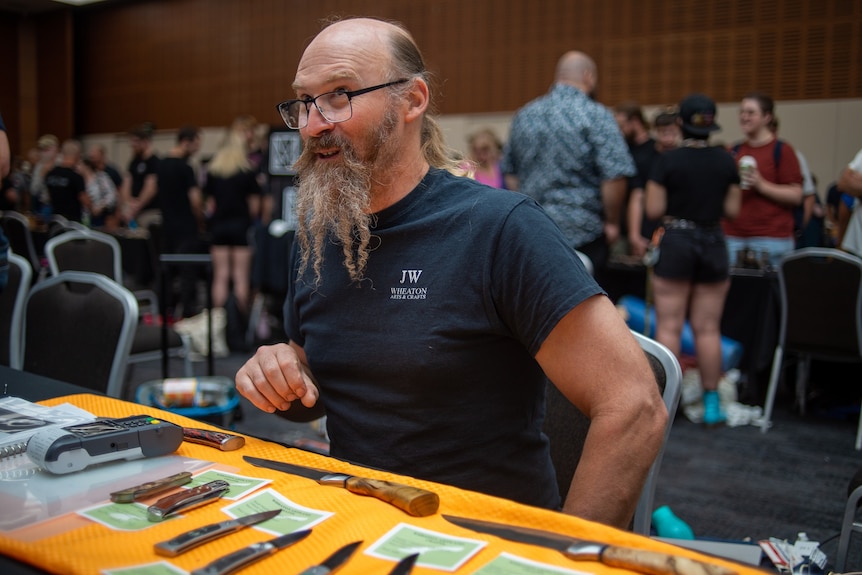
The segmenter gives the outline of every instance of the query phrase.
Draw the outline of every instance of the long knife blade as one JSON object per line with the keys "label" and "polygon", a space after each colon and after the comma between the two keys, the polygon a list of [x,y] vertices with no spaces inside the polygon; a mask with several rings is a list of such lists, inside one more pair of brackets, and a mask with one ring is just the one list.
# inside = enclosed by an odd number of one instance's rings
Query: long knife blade
{"label": "long knife blade", "polygon": [[436,493],[410,486],[387,481],[365,478],[287,463],[248,456],[243,456],[244,460],[253,465],[276,470],[312,479],[323,485],[331,485],[345,488],[352,493],[374,497],[391,504],[413,516],[423,517],[436,513],[439,507],[439,497]]}
{"label": "long knife blade", "polygon": [[410,574],[415,563],[419,556],[419,552],[406,556],[399,561],[389,573],[389,575],[408,575]]}
{"label": "long knife blade", "polygon": [[156,543],[153,548],[158,555],[169,557],[174,557],[202,544],[245,528],[268,520],[278,515],[282,510],[275,509],[252,514],[238,518],[210,524],[188,531],[168,540]]}
{"label": "long knife blade", "polygon": [[468,518],[447,515],[443,515],[444,519],[454,524],[477,532],[489,534],[512,541],[555,549],[571,559],[581,561],[597,561],[609,566],[622,568],[650,575],[736,575],[736,571],[725,567],[683,557],[652,551],[609,545],[598,542],[582,540],[547,531]]}
{"label": "long knife blade", "polygon": [[312,530],[302,530],[274,538],[270,540],[253,544],[215,560],[207,565],[191,572],[191,575],[227,575],[239,569],[264,558],[273,553],[302,540],[310,534]]}
{"label": "long knife blade", "polygon": [[327,575],[334,572],[346,562],[353,554],[363,541],[355,541],[342,547],[331,555],[320,564],[308,568],[302,571],[299,575]]}

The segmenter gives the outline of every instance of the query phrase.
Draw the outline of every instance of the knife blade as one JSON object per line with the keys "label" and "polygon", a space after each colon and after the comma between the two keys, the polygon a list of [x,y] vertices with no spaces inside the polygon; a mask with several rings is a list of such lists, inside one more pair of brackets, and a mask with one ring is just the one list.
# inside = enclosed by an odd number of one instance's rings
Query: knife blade
{"label": "knife blade", "polygon": [[406,556],[399,561],[389,573],[389,575],[408,575],[410,574],[415,563],[419,556],[419,552]]}
{"label": "knife blade", "polygon": [[297,575],[327,575],[334,572],[344,564],[364,541],[355,541],[342,547],[331,555],[319,565],[311,566]]}
{"label": "knife blade", "polygon": [[163,497],[147,508],[147,517],[149,521],[154,522],[162,521],[169,516],[179,512],[191,509],[216,501],[229,490],[230,486],[226,480],[214,480],[181,492]]}
{"label": "knife blade", "polygon": [[167,477],[110,493],[110,497],[111,501],[119,503],[129,503],[152,496],[178,486],[184,485],[192,480],[192,474],[189,472],[182,472]]}
{"label": "knife blade", "polygon": [[156,543],[153,548],[159,556],[174,557],[202,544],[272,518],[280,513],[281,509],[274,509],[252,514],[234,519],[213,523],[188,531],[168,540]]}
{"label": "knife blade", "polygon": [[441,517],[454,524],[478,532],[494,535],[507,540],[549,548],[559,551],[571,559],[581,561],[597,561],[609,566],[621,568],[650,575],[737,575],[733,569],[696,560],[660,552],[610,545],[599,542],[578,539],[547,531],[468,518],[446,515]]}
{"label": "knife blade", "polygon": [[310,534],[312,530],[308,529],[287,534],[262,542],[258,542],[228,554],[215,560],[203,567],[192,571],[190,575],[227,575],[239,569],[264,558],[305,538]]}
{"label": "knife blade", "polygon": [[374,497],[391,504],[411,515],[422,517],[435,514],[439,507],[439,497],[436,493],[407,485],[386,481],[360,477],[276,461],[248,456],[243,456],[244,460],[253,465],[281,471],[315,480],[322,485],[331,485],[345,488],[352,493]]}

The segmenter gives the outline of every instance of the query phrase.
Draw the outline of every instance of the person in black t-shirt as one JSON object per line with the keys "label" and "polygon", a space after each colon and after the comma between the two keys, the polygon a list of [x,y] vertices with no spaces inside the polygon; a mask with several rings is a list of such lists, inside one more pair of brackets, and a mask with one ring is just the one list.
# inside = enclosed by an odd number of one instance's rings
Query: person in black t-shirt
{"label": "person in black t-shirt", "polygon": [[[157,197],[162,216],[162,252],[167,253],[196,253],[200,251],[200,232],[203,220],[203,204],[201,191],[197,182],[197,178],[189,160],[200,148],[200,134],[197,128],[188,126],[181,128],[178,132],[175,145],[166,156],[159,161],[156,173],[159,188]],[[197,276],[194,266],[184,266],[181,272],[181,291],[182,317],[191,317],[197,313],[197,302],[195,284]]]}
{"label": "person in black t-shirt", "polygon": [[732,156],[722,148],[708,146],[709,134],[720,129],[715,122],[716,110],[714,102],[704,94],[692,94],[680,104],[680,121],[684,137],[683,146],[661,155],[652,170],[646,192],[646,213],[651,218],[663,218],[664,234],[659,245],[659,255],[654,267],[652,281],[657,323],[655,338],[679,356],[682,330],[688,315],[694,335],[698,367],[704,392],[704,423],[711,425],[724,421],[717,391],[722,365],[720,322],[726,295],[730,285],[727,246],[720,222],[724,218],[736,218],[742,201],[738,173]]}
{"label": "person in black t-shirt", "polygon": [[61,163],[49,171],[45,177],[45,184],[48,190],[52,213],[56,215],[60,215],[71,221],[82,221],[82,208],[90,206],[90,201],[83,176],[76,170],[81,159],[82,145],[76,140],[66,140],[61,147]]}
{"label": "person in black t-shirt", "polygon": [[[156,171],[159,158],[154,152],[152,146],[152,125],[146,124],[129,132],[129,142],[134,154],[130,162],[120,190],[120,199],[122,203],[121,213],[123,220],[131,225],[139,219],[147,219],[158,214],[158,188]],[[136,222],[145,227],[147,222]]]}

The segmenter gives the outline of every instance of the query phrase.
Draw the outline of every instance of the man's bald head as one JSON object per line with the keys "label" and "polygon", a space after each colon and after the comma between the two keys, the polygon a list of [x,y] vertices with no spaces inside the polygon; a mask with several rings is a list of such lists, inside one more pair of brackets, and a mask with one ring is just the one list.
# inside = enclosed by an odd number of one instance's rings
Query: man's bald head
{"label": "man's bald head", "polygon": [[593,92],[597,84],[597,69],[595,63],[589,56],[582,52],[576,51],[571,51],[564,54],[558,62],[557,66],[555,79],[557,83],[561,83],[573,86],[588,94]]}

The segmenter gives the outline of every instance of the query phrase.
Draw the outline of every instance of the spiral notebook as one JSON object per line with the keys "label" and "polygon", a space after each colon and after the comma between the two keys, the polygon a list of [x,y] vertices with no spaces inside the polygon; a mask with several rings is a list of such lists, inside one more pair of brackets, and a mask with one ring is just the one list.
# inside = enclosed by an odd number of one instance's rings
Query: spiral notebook
{"label": "spiral notebook", "polygon": [[45,428],[65,426],[94,420],[95,416],[89,412],[67,403],[52,407],[43,406],[20,398],[8,396],[0,399],[0,465],[5,469],[29,462],[25,455],[27,443],[32,435]]}

